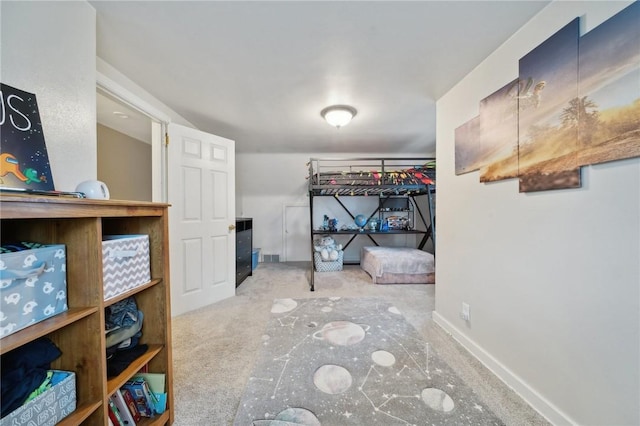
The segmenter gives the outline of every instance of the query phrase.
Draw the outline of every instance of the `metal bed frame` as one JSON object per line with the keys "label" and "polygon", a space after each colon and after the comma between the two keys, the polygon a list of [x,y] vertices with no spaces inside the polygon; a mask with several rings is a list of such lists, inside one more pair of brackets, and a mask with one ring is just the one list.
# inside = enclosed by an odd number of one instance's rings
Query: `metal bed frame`
{"label": "metal bed frame", "polygon": [[[359,235],[365,235],[378,247],[374,236],[396,234],[423,234],[418,248],[422,249],[430,237],[435,251],[435,216],[433,199],[435,194],[435,157],[387,158],[365,158],[311,158],[308,164],[309,168],[308,182],[310,218],[311,262],[310,290],[315,291],[314,278],[315,267],[313,256],[314,235],[351,235],[343,250]],[[380,197],[397,196],[405,196],[409,198],[426,230],[395,230],[383,231],[361,230],[345,230],[331,231],[314,229],[313,221],[314,196],[332,196],[353,220],[355,215],[340,201],[339,196],[376,196]],[[419,181],[413,180],[407,183],[400,178],[408,170],[416,171],[427,179]],[[421,196],[427,196],[428,218],[424,215],[415,199]],[[380,206],[378,202],[378,207],[369,215],[368,220],[379,213]]]}

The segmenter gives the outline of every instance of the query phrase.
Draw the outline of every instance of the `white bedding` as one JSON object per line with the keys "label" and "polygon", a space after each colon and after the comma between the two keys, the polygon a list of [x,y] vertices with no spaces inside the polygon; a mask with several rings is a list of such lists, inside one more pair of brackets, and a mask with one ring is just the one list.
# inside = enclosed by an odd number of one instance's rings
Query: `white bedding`
{"label": "white bedding", "polygon": [[373,283],[435,283],[435,264],[433,254],[418,249],[403,247],[382,247],[372,246],[370,247],[363,247],[361,253],[361,268],[364,270],[372,277]]}

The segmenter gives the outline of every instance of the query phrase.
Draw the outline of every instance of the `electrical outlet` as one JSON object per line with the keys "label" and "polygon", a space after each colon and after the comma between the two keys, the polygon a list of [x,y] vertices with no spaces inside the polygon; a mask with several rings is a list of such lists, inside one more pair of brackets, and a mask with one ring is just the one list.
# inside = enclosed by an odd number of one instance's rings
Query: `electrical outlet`
{"label": "electrical outlet", "polygon": [[462,309],[460,315],[463,320],[468,321],[470,320],[470,305],[464,302],[462,304]]}

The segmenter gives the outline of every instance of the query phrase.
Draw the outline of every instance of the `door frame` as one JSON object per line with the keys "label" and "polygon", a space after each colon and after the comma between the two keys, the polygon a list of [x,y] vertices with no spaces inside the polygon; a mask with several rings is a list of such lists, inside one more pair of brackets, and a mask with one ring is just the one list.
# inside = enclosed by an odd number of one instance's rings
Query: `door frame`
{"label": "door frame", "polygon": [[[96,70],[96,89],[104,92],[131,108],[136,110],[145,115],[152,121],[152,202],[169,203],[169,183],[168,134],[169,126],[172,122],[171,117],[104,74]],[[235,260],[234,250],[228,255]],[[234,146],[234,165],[235,163],[235,144]],[[235,181],[232,189],[235,191]],[[235,208],[235,202],[230,204]],[[232,241],[235,243],[235,233]],[[220,138],[227,139],[216,135],[212,135]],[[174,274],[174,267],[170,272]],[[188,126],[180,125],[184,127],[191,126],[188,122]],[[193,131],[201,131],[194,128]],[[232,284],[236,284],[233,279]],[[233,291],[235,295],[235,285]],[[233,176],[235,180],[235,171]]]}
{"label": "door frame", "polygon": [[167,131],[167,125],[172,122],[171,117],[149,103],[104,74],[96,70],[96,90],[100,90],[115,98],[119,101],[147,116],[152,122],[152,138],[151,142],[152,150],[151,169],[152,167],[152,201],[157,202],[168,202],[167,174],[167,156],[165,138]]}

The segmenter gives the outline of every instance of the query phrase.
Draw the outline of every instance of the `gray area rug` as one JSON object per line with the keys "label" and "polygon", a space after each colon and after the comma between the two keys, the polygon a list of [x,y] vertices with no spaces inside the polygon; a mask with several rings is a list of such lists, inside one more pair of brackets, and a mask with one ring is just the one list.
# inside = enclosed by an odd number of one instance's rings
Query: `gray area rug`
{"label": "gray area rug", "polygon": [[352,298],[331,297],[312,299],[276,299],[271,309],[271,316],[262,340],[263,347],[249,380],[235,418],[235,425],[431,425],[503,425],[501,421],[430,347],[396,307],[380,298]]}

